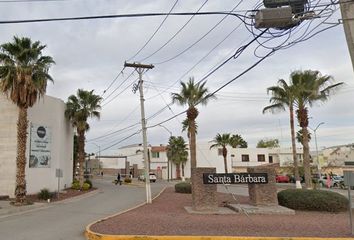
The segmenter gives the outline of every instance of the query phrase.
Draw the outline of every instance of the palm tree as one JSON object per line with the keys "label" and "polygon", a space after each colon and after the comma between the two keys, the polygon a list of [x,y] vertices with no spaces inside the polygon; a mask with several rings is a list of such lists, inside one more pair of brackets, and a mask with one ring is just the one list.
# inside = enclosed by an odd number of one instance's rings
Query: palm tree
{"label": "palm tree", "polygon": [[227,146],[232,146],[232,140],[233,140],[230,133],[222,134],[222,135],[218,133],[214,139],[211,141],[215,144],[211,144],[210,149],[217,147],[222,147],[222,154],[224,159],[224,163],[225,173],[228,173],[227,162]]}
{"label": "palm tree", "polygon": [[54,81],[48,73],[50,66],[55,63],[51,56],[42,56],[42,50],[47,46],[41,45],[39,41],[34,42],[29,38],[24,38],[14,37],[13,42],[5,43],[0,46],[0,91],[6,94],[9,99],[19,108],[19,114],[17,124],[17,139],[16,178],[15,201],[18,206],[26,203],[26,182],[25,178],[26,156],[27,129],[28,127],[27,110],[34,105],[39,98],[45,95],[47,83],[47,81]]}
{"label": "palm tree", "polygon": [[247,148],[248,146],[247,142],[238,134],[234,135],[232,135],[231,138],[231,146],[234,148]]}
{"label": "palm tree", "polygon": [[190,144],[191,166],[192,171],[197,166],[196,163],[196,121],[195,121],[199,113],[196,107],[199,104],[206,105],[210,99],[215,98],[214,95],[208,93],[208,89],[205,87],[205,83],[195,83],[194,78],[190,78],[187,83],[181,82],[181,89],[180,93],[172,93],[172,99],[173,103],[176,103],[182,106],[188,105],[187,114],[188,126],[190,137]]}
{"label": "palm tree", "polygon": [[89,130],[88,118],[94,117],[100,119],[100,114],[99,110],[101,109],[100,103],[102,99],[99,95],[92,94],[94,90],[89,91],[78,89],[77,96],[73,95],[69,96],[66,106],[65,116],[70,120],[71,120],[72,124],[76,129],[78,137],[78,151],[79,173],[79,182],[82,187],[84,176],[84,172],[85,150],[85,132]]}
{"label": "palm tree", "polygon": [[297,157],[296,150],[295,133],[294,120],[294,104],[295,98],[294,94],[293,86],[287,84],[285,80],[280,79],[277,86],[274,86],[267,88],[267,94],[271,93],[272,97],[270,99],[271,104],[263,109],[263,113],[269,112],[275,113],[279,111],[285,111],[287,107],[289,109],[290,119],[291,138],[292,146],[292,150],[294,166],[294,172],[296,183],[297,188],[301,188],[299,173]]}
{"label": "palm tree", "polygon": [[291,81],[294,88],[294,102],[297,107],[296,111],[299,124],[301,128],[303,137],[302,141],[303,149],[304,161],[303,159],[304,168],[305,182],[306,188],[311,188],[312,181],[311,180],[310,162],[309,143],[309,133],[307,128],[309,123],[308,112],[308,106],[311,107],[315,103],[319,101],[323,102],[329,99],[330,94],[340,86],[343,85],[343,82],[331,85],[332,77],[327,75],[323,75],[323,77],[319,71],[305,70],[307,71],[295,71],[291,73]]}
{"label": "palm tree", "polygon": [[186,144],[184,139],[180,136],[176,137],[175,136],[171,136],[168,143],[167,150],[167,156],[169,160],[176,164],[176,175],[179,180],[181,176],[181,164],[182,166],[182,179],[184,179],[184,165],[188,158],[187,144]]}

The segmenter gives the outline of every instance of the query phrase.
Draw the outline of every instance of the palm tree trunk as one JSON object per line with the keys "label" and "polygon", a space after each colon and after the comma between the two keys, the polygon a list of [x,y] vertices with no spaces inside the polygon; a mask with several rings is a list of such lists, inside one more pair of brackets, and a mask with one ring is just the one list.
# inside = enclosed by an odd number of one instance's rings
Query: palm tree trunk
{"label": "palm tree trunk", "polygon": [[27,133],[28,124],[27,115],[27,108],[19,108],[19,113],[17,125],[17,151],[16,168],[17,166],[16,175],[16,182],[15,197],[16,197],[15,201],[17,205],[23,205],[26,201],[26,181],[25,177],[26,159],[26,155]]}
{"label": "palm tree trunk", "polygon": [[297,158],[296,145],[295,136],[294,117],[294,111],[292,103],[289,107],[290,117],[291,136],[292,146],[292,150],[294,166],[294,173],[296,182],[296,186],[297,188],[301,188],[301,181],[299,175],[298,163]]}
{"label": "palm tree trunk", "polygon": [[304,167],[305,185],[307,189],[311,188],[312,186],[311,176],[310,161],[309,146],[308,131],[307,127],[302,127],[303,133],[303,153],[304,157],[303,162]]}
{"label": "palm tree trunk", "polygon": [[227,151],[226,147],[223,147],[223,153],[224,163],[225,173],[228,173],[227,162]]}
{"label": "palm tree trunk", "polygon": [[195,125],[195,119],[192,119],[190,122],[190,146],[191,164],[191,169],[193,169],[197,167],[196,160],[196,142]]}
{"label": "palm tree trunk", "polygon": [[84,181],[84,172],[85,154],[84,146],[85,142],[85,132],[83,131],[78,131],[78,153],[79,171],[79,178],[80,186],[82,186]]}
{"label": "palm tree trunk", "polygon": [[177,179],[181,179],[181,174],[180,170],[181,172],[180,168],[180,164],[178,164],[180,163],[176,164],[176,177]]}

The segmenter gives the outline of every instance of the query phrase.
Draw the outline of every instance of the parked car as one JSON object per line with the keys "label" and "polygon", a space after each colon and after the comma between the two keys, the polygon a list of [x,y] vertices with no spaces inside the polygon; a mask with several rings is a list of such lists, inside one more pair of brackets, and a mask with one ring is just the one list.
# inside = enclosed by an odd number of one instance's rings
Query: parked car
{"label": "parked car", "polygon": [[[156,182],[157,178],[155,174],[155,173],[150,172],[149,175],[150,182]],[[145,181],[145,175],[143,174],[139,176],[138,175],[138,180],[143,181]]]}
{"label": "parked car", "polygon": [[331,178],[329,182],[327,176],[328,175],[322,175],[320,179],[318,181],[321,186],[324,187],[330,188],[334,186],[334,182]]}
{"label": "parked car", "polygon": [[285,175],[276,175],[276,182],[279,183],[289,183],[289,177]]}

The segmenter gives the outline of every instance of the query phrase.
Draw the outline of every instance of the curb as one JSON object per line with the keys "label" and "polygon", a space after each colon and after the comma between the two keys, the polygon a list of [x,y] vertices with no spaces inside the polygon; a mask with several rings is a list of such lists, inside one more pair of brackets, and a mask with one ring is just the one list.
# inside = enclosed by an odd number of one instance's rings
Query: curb
{"label": "curb", "polygon": [[353,238],[324,238],[302,237],[245,237],[239,236],[241,237],[233,236],[160,236],[128,235],[106,235],[102,234],[86,233],[87,240],[348,240]]}
{"label": "curb", "polygon": [[72,202],[80,200],[84,198],[89,197],[98,193],[99,193],[99,189],[97,189],[87,193],[77,196],[59,201],[57,201],[49,203],[35,203],[32,205],[28,205],[28,207],[18,207],[14,209],[8,210],[0,215],[0,219],[5,218],[12,216],[22,215],[23,214],[35,211],[49,208],[55,205],[63,204]]}
{"label": "curb", "polygon": [[[90,230],[90,227],[95,224],[99,222],[104,221],[110,218],[117,216],[135,209],[140,207],[146,204],[146,202],[144,202],[142,203],[137,205],[133,207],[123,211],[117,213],[98,220],[89,224],[86,228],[85,231],[85,235],[87,239],[92,240],[102,240],[127,239],[132,239],[128,237],[136,237],[134,236],[125,236],[125,238],[120,238],[122,235],[109,235],[97,233]],[[152,200],[156,199],[157,198],[164,192],[167,187],[164,187]],[[144,236],[142,236],[143,238],[138,237],[138,239],[144,239]],[[118,237],[119,237],[119,238],[115,238]]]}

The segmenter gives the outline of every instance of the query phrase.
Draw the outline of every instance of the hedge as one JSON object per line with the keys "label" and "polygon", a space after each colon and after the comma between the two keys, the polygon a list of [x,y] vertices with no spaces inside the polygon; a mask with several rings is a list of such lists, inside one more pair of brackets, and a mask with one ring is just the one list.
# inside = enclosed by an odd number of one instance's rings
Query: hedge
{"label": "hedge", "polygon": [[348,199],[344,196],[338,193],[329,191],[321,190],[292,189],[289,189],[278,192],[278,201],[280,205],[296,210],[320,211],[335,212],[339,212],[344,211],[348,209]]}
{"label": "hedge", "polygon": [[181,182],[176,184],[175,185],[175,192],[180,193],[190,193],[192,192],[191,188],[191,184],[188,182]]}

